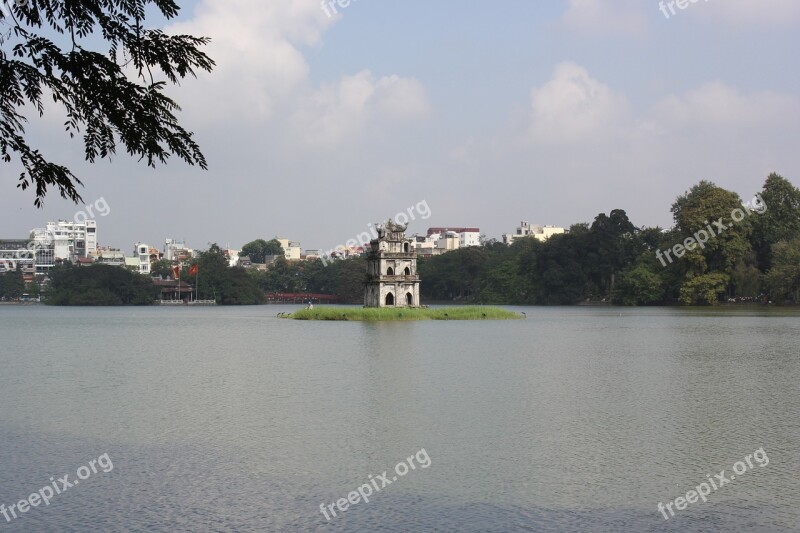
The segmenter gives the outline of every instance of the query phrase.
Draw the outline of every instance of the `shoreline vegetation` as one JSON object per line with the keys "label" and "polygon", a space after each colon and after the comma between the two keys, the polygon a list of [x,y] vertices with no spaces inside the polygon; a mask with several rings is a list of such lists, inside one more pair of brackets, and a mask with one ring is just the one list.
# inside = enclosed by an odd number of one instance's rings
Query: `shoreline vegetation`
{"label": "shoreline vegetation", "polygon": [[459,307],[425,308],[361,308],[329,307],[309,309],[303,309],[290,314],[280,313],[278,317],[297,320],[346,321],[378,322],[389,321],[457,320],[513,320],[525,318],[522,314],[492,306],[463,306]]}
{"label": "shoreline vegetation", "polygon": [[[703,180],[675,200],[671,208],[674,224],[670,229],[636,226],[621,208],[597,215],[592,223],[573,223],[568,232],[540,241],[533,237],[515,237],[510,245],[483,237],[480,244],[418,259],[421,302],[454,305],[541,305],[712,306],[731,304],[800,305],[800,190],[782,176],[771,174],[753,200],[743,202],[739,195]],[[171,261],[155,261],[148,276],[110,265],[77,266],[66,262],[31,280],[19,269],[0,274],[0,301],[40,297],[48,305],[153,305],[164,299],[187,299],[214,300],[217,305],[253,305],[269,302],[270,295],[289,294],[309,295],[299,301],[320,304],[313,295],[324,295],[340,304],[363,304],[367,264],[364,254],[325,264],[322,260],[290,261],[281,256],[262,268],[231,267],[229,257],[214,243],[209,249],[182,263],[177,277]],[[277,243],[253,241],[242,248],[263,262],[267,253],[275,255]],[[172,290],[153,281],[153,277],[172,282]]]}

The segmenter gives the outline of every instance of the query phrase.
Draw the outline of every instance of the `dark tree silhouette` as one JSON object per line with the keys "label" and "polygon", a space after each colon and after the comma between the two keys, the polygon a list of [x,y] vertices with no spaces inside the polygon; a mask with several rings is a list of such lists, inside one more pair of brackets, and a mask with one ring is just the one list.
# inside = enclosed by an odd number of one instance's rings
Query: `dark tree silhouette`
{"label": "dark tree silhouette", "polygon": [[[45,102],[51,98],[66,111],[65,129],[71,138],[82,133],[86,161],[113,156],[119,143],[131,155],[145,160],[149,166],[165,162],[173,154],[190,164],[207,168],[206,161],[191,133],[179,124],[175,114],[180,109],[177,103],[163,93],[167,83],[176,84],[188,75],[195,76],[197,68],[210,72],[215,62],[198,49],[209,42],[208,38],[185,35],[167,35],[159,29],[145,29],[145,10],[151,3],[169,20],[177,15],[179,7],[173,0],[0,0],[0,156],[7,165],[16,159],[23,167],[17,186],[23,190],[35,186],[35,206],[41,207],[50,186],[62,196],[76,202],[82,201],[77,189],[82,181],[66,167],[50,161],[37,147],[31,146],[25,134],[26,112],[33,108],[40,117],[45,113]],[[93,45],[108,48],[100,51],[93,49]]]}

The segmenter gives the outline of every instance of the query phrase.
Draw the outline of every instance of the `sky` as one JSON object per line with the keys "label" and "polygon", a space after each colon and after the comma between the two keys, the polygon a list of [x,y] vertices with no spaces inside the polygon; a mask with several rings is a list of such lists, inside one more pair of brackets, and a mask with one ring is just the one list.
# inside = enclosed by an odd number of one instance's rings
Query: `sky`
{"label": "sky", "polygon": [[85,163],[82,143],[63,134],[63,116],[52,111],[28,124],[29,140],[53,160],[66,165],[82,178],[85,207],[50,195],[41,210],[33,206],[33,192],[16,189],[17,167],[0,162],[0,238],[23,238],[49,220],[68,219],[96,204],[99,243],[131,252],[136,241],[162,248],[165,238],[179,239],[200,250],[214,242],[237,249],[255,238],[285,237],[300,242],[303,249],[330,249],[369,229],[368,225],[413,208],[408,233],[423,233],[431,226],[477,226],[489,239],[513,232],[521,221],[566,227],[623,208],[636,226],[671,226],[670,206],[679,195],[704,178],[748,198],[760,190],[768,174],[775,171],[800,186],[800,72],[796,60],[800,45],[800,2],[793,0],[686,0],[685,9],[649,0],[499,0],[493,2],[356,0],[335,10],[318,0],[178,0],[182,10],[176,21],[151,20],[168,32],[209,36],[213,40],[206,50],[218,67],[168,91],[181,105],[180,122],[195,135],[210,165],[207,172],[176,159],[153,169],[119,151],[111,162]]}

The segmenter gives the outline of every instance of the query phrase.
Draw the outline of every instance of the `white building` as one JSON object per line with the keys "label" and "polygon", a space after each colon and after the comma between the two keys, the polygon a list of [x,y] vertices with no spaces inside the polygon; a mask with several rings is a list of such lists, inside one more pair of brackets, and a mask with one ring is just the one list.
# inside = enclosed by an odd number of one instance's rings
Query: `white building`
{"label": "white building", "polygon": [[236,250],[228,248],[222,251],[228,260],[230,267],[234,267],[239,266],[239,254],[242,250]]}
{"label": "white building", "polygon": [[480,229],[477,227],[433,227],[428,229],[427,236],[432,239],[436,235],[446,234],[450,232],[457,234],[459,238],[459,248],[474,246],[480,246]]}
{"label": "white building", "polygon": [[97,224],[95,220],[87,220],[83,222],[76,222],[59,220],[58,222],[48,222],[45,228],[38,228],[31,231],[31,238],[35,244],[36,252],[36,266],[37,272],[45,272],[53,268],[58,261],[75,261],[79,258],[91,257],[97,250]]}
{"label": "white building", "polygon": [[287,239],[283,238],[276,238],[281,245],[284,251],[285,257],[288,260],[301,260],[301,246],[299,242],[295,241],[291,241]]}
{"label": "white building", "polygon": [[133,260],[130,264],[138,268],[138,273],[148,275],[150,274],[151,258],[149,245],[142,243],[136,243],[134,250]]}
{"label": "white building", "polygon": [[480,246],[480,231],[471,231],[469,232],[463,232],[459,233],[460,241],[460,247]]}
{"label": "white building", "polygon": [[542,242],[545,241],[554,235],[567,233],[563,227],[532,225],[526,221],[522,221],[514,234],[503,234],[503,242],[508,245],[512,244],[515,239],[523,237],[529,237],[531,236]]}

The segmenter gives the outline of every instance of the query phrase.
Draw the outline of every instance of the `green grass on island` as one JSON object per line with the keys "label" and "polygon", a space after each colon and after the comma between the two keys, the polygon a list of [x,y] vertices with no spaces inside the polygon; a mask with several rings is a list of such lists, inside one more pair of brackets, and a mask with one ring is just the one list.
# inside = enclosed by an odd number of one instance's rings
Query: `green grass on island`
{"label": "green grass on island", "polygon": [[358,321],[376,322],[381,321],[455,320],[497,320],[522,319],[523,315],[497,307],[485,306],[467,306],[463,307],[413,308],[354,308],[332,307],[320,307],[312,309],[303,309],[291,314],[284,315],[283,317],[298,320]]}

